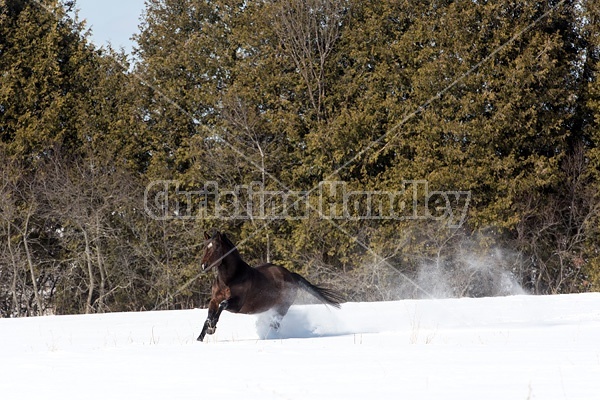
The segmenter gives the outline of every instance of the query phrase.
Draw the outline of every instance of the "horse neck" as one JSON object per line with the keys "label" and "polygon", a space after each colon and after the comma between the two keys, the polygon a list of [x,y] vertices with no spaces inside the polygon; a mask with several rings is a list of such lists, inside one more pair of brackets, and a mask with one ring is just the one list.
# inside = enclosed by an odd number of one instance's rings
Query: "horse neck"
{"label": "horse neck", "polygon": [[223,258],[222,262],[218,269],[218,274],[221,280],[227,282],[232,279],[237,275],[243,272],[247,268],[251,268],[241,257],[236,249]]}

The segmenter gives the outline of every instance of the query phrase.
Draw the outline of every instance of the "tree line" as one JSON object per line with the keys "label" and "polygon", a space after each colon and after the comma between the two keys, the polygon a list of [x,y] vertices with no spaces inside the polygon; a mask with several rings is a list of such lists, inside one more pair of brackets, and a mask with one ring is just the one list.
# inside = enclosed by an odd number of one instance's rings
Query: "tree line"
{"label": "tree line", "polygon": [[[600,5],[595,1],[431,1],[279,0],[252,2],[225,0],[147,0],[133,54],[93,45],[74,1],[40,0],[0,0],[0,316],[14,316],[203,307],[209,297],[211,276],[199,274],[204,230],[227,230],[249,263],[275,262],[342,291],[349,300],[387,300],[408,297],[502,295],[518,286],[535,295],[600,290],[600,153],[597,146],[600,139]],[[277,209],[301,210],[302,218],[256,215],[244,209],[240,218],[205,218],[207,182],[224,189],[246,188],[246,193],[223,198],[223,207],[248,195],[248,186],[260,187]],[[160,192],[149,190],[157,182],[170,182],[177,187],[168,193],[179,208],[160,210]],[[368,196],[345,199],[322,185],[341,182],[348,193],[383,193],[375,202]],[[382,207],[406,210],[401,218],[376,218]],[[322,215],[322,205],[344,211],[336,219]],[[281,203],[287,193],[304,193],[286,206]],[[453,206],[465,208],[465,215],[446,213]],[[469,194],[467,204],[459,194]]]}

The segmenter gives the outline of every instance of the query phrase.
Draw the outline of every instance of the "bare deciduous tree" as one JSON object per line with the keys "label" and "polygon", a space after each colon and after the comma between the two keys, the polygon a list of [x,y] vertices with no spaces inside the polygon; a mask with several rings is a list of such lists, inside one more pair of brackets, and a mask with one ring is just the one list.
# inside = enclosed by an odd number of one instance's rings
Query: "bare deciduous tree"
{"label": "bare deciduous tree", "polygon": [[275,4],[275,11],[273,15],[273,25],[282,47],[286,53],[293,61],[306,86],[309,99],[316,114],[317,120],[322,118],[324,111],[324,102],[326,94],[326,64],[340,36],[340,30],[349,6],[348,0],[283,0]]}
{"label": "bare deciduous tree", "polygon": [[560,191],[544,198],[532,195],[525,204],[522,220],[517,227],[517,245],[531,256],[530,265],[527,269],[530,273],[526,278],[535,293],[569,293],[589,289],[581,286],[587,280],[582,276],[586,261],[584,256],[586,242],[590,236],[590,230],[596,229],[593,225],[600,215],[600,207],[594,185],[590,183],[587,171],[589,161],[583,145],[579,145],[563,160],[562,167],[563,184]]}

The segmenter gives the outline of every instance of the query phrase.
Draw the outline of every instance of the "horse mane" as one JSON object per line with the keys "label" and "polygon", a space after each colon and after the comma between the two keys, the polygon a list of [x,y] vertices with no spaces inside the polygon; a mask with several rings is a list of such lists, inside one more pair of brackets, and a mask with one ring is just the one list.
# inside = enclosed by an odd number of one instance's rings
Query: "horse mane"
{"label": "horse mane", "polygon": [[237,257],[241,259],[241,256],[236,245],[235,246],[228,237],[227,235],[223,234],[221,234],[221,240],[229,247],[225,253],[228,253]]}

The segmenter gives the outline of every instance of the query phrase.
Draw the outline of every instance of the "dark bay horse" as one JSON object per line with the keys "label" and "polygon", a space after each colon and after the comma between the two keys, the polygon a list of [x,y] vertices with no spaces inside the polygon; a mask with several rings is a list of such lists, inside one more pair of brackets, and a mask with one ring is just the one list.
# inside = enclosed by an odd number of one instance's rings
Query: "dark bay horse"
{"label": "dark bay horse", "polygon": [[248,265],[241,257],[235,245],[228,239],[226,235],[216,231],[212,237],[205,232],[205,252],[202,258],[201,266],[204,271],[217,267],[217,276],[212,288],[212,296],[209,304],[208,315],[201,332],[197,340],[202,341],[206,334],[214,334],[221,311],[226,310],[233,313],[254,314],[274,309],[275,315],[271,327],[277,331],[281,320],[295,300],[298,289],[303,289],[325,304],[338,308],[343,300],[339,294],[331,290],[314,285],[298,274],[291,272],[284,267],[268,263],[254,268]]}

